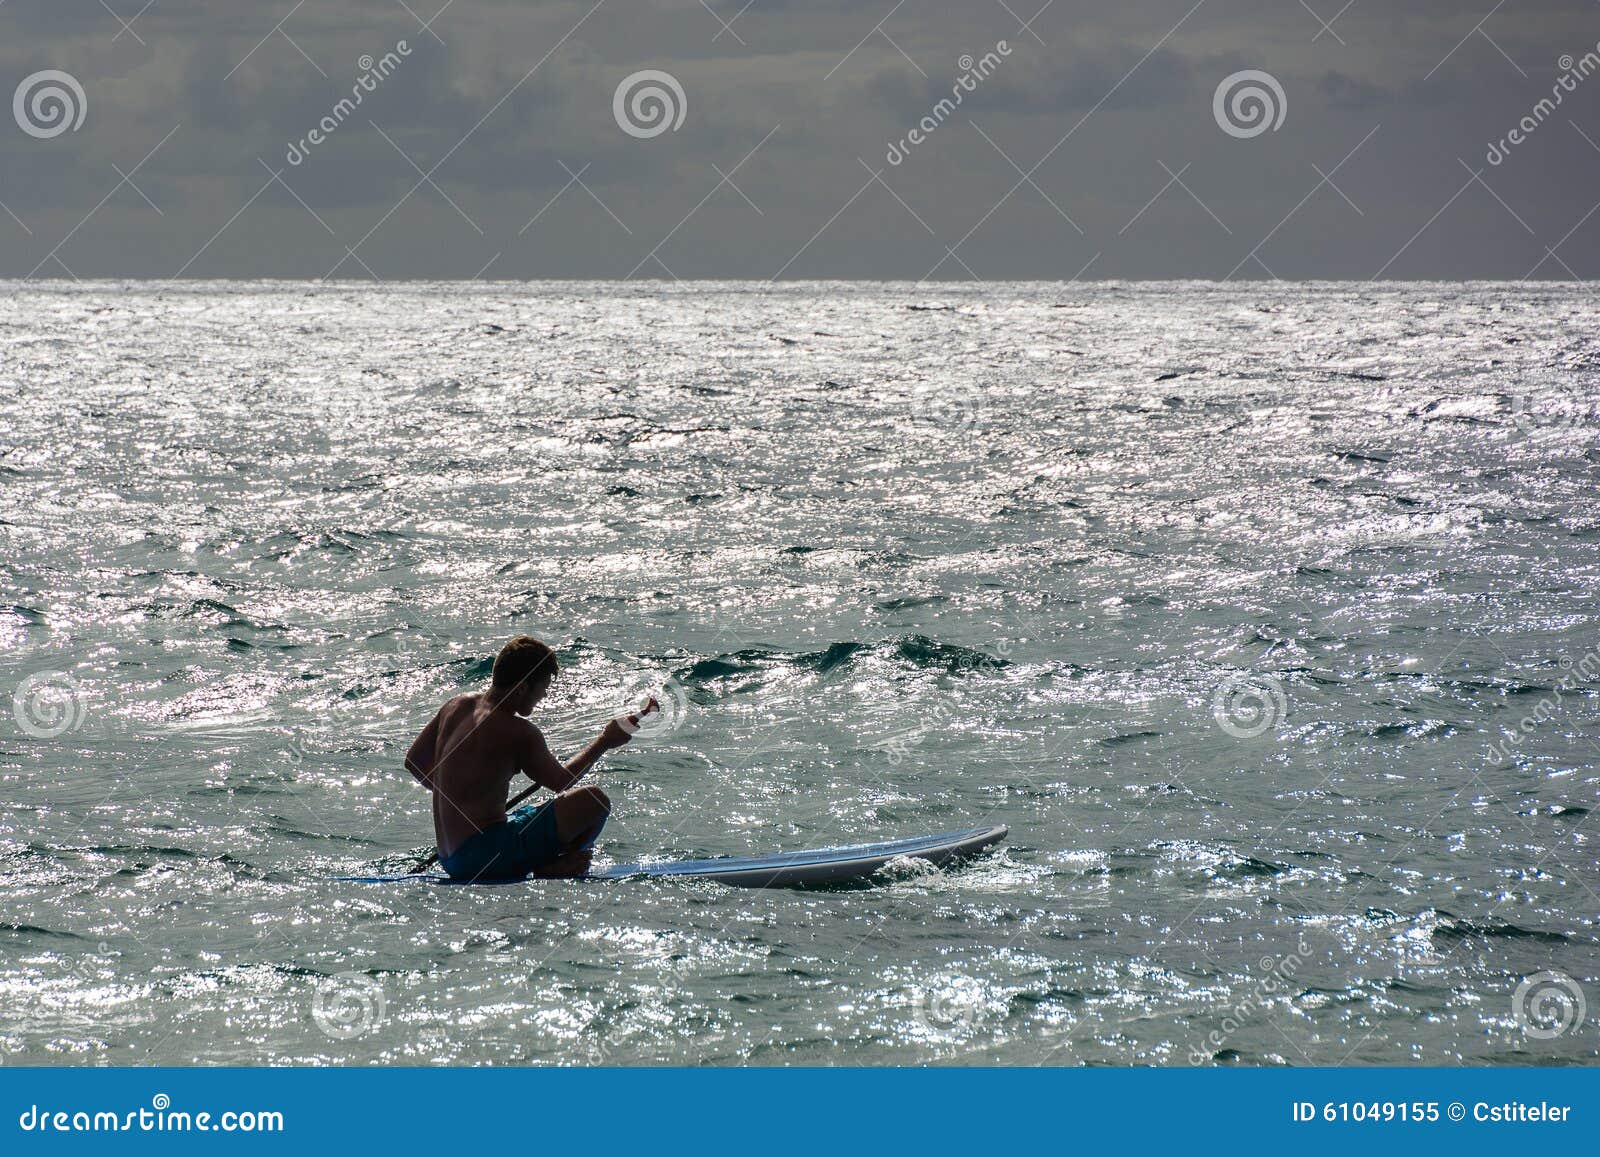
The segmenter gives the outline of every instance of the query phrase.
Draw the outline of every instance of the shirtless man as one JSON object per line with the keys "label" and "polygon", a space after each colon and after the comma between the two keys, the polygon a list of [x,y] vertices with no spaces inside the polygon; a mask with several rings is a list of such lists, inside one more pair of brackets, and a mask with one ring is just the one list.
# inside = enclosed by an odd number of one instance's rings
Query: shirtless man
{"label": "shirtless man", "polygon": [[[642,717],[657,708],[653,700],[638,714],[612,720],[579,755],[563,764],[551,753],[539,729],[525,718],[546,694],[559,668],[554,652],[542,642],[523,635],[506,644],[494,663],[490,689],[449,699],[412,744],[405,759],[407,769],[433,793],[433,816],[440,862],[452,878],[471,880],[519,879],[533,873],[545,877],[574,877],[588,872],[594,844],[610,813],[610,800],[597,786],[572,787],[605,753],[628,744]],[[508,786],[519,772],[558,794],[537,807],[526,806],[506,816]]]}

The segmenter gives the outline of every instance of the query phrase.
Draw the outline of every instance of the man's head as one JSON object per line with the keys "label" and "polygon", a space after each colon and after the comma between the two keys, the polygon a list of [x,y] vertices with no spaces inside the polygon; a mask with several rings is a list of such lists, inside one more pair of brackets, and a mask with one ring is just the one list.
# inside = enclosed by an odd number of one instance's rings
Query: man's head
{"label": "man's head", "polygon": [[528,714],[543,697],[560,668],[554,651],[541,641],[525,635],[512,640],[502,648],[493,665],[492,690],[519,714]]}

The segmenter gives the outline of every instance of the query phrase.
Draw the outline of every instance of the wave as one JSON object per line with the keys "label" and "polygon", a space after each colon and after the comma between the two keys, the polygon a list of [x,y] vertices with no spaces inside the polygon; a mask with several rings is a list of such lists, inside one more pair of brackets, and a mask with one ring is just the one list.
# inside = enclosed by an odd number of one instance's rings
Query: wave
{"label": "wave", "polygon": [[1253,878],[1278,876],[1291,870],[1288,866],[1274,863],[1241,853],[1223,845],[1208,845],[1192,840],[1157,841],[1152,848],[1165,858],[1198,864],[1207,875],[1225,878]]}
{"label": "wave", "polygon": [[973,648],[937,641],[920,634],[893,638],[873,643],[854,641],[835,643],[820,651],[796,652],[755,648],[700,659],[675,673],[681,681],[691,684],[702,684],[745,675],[774,667],[825,674],[847,667],[866,657],[882,656],[914,670],[939,671],[951,675],[967,674],[982,669],[1002,669],[1011,665],[1007,659]]}
{"label": "wave", "polygon": [[56,929],[25,923],[0,922],[0,933],[80,941],[87,941],[88,937],[63,929]]}

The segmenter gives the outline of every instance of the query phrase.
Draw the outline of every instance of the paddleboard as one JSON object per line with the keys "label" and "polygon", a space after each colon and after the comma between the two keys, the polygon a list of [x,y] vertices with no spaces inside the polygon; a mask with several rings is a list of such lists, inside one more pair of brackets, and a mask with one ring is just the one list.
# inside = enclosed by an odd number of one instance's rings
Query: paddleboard
{"label": "paddleboard", "polygon": [[[586,879],[603,880],[685,878],[714,881],[734,886],[761,888],[843,883],[869,877],[891,861],[904,857],[922,859],[938,865],[972,856],[1004,839],[1009,832],[1006,826],[994,825],[894,841],[748,857],[730,857],[616,865],[590,874]],[[344,878],[353,882],[372,883],[415,881],[453,883],[444,873],[435,872],[395,876]]]}

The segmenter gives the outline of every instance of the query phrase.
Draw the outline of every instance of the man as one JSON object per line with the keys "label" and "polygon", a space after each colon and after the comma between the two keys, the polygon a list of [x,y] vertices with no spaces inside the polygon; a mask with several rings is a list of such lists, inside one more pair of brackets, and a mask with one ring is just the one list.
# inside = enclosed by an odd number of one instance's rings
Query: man
{"label": "man", "polygon": [[[447,701],[410,747],[405,767],[433,793],[433,818],[441,864],[452,878],[470,880],[520,879],[532,873],[545,877],[576,877],[588,872],[594,844],[610,813],[610,800],[597,786],[572,787],[607,752],[628,744],[642,717],[658,709],[653,699],[640,713],[612,720],[581,754],[563,764],[550,751],[539,729],[525,718],[544,697],[559,669],[554,651],[536,639],[523,635],[506,644],[494,662],[491,687],[483,693],[459,696]],[[507,790],[519,771],[558,795],[540,805],[523,807],[506,817]]]}

